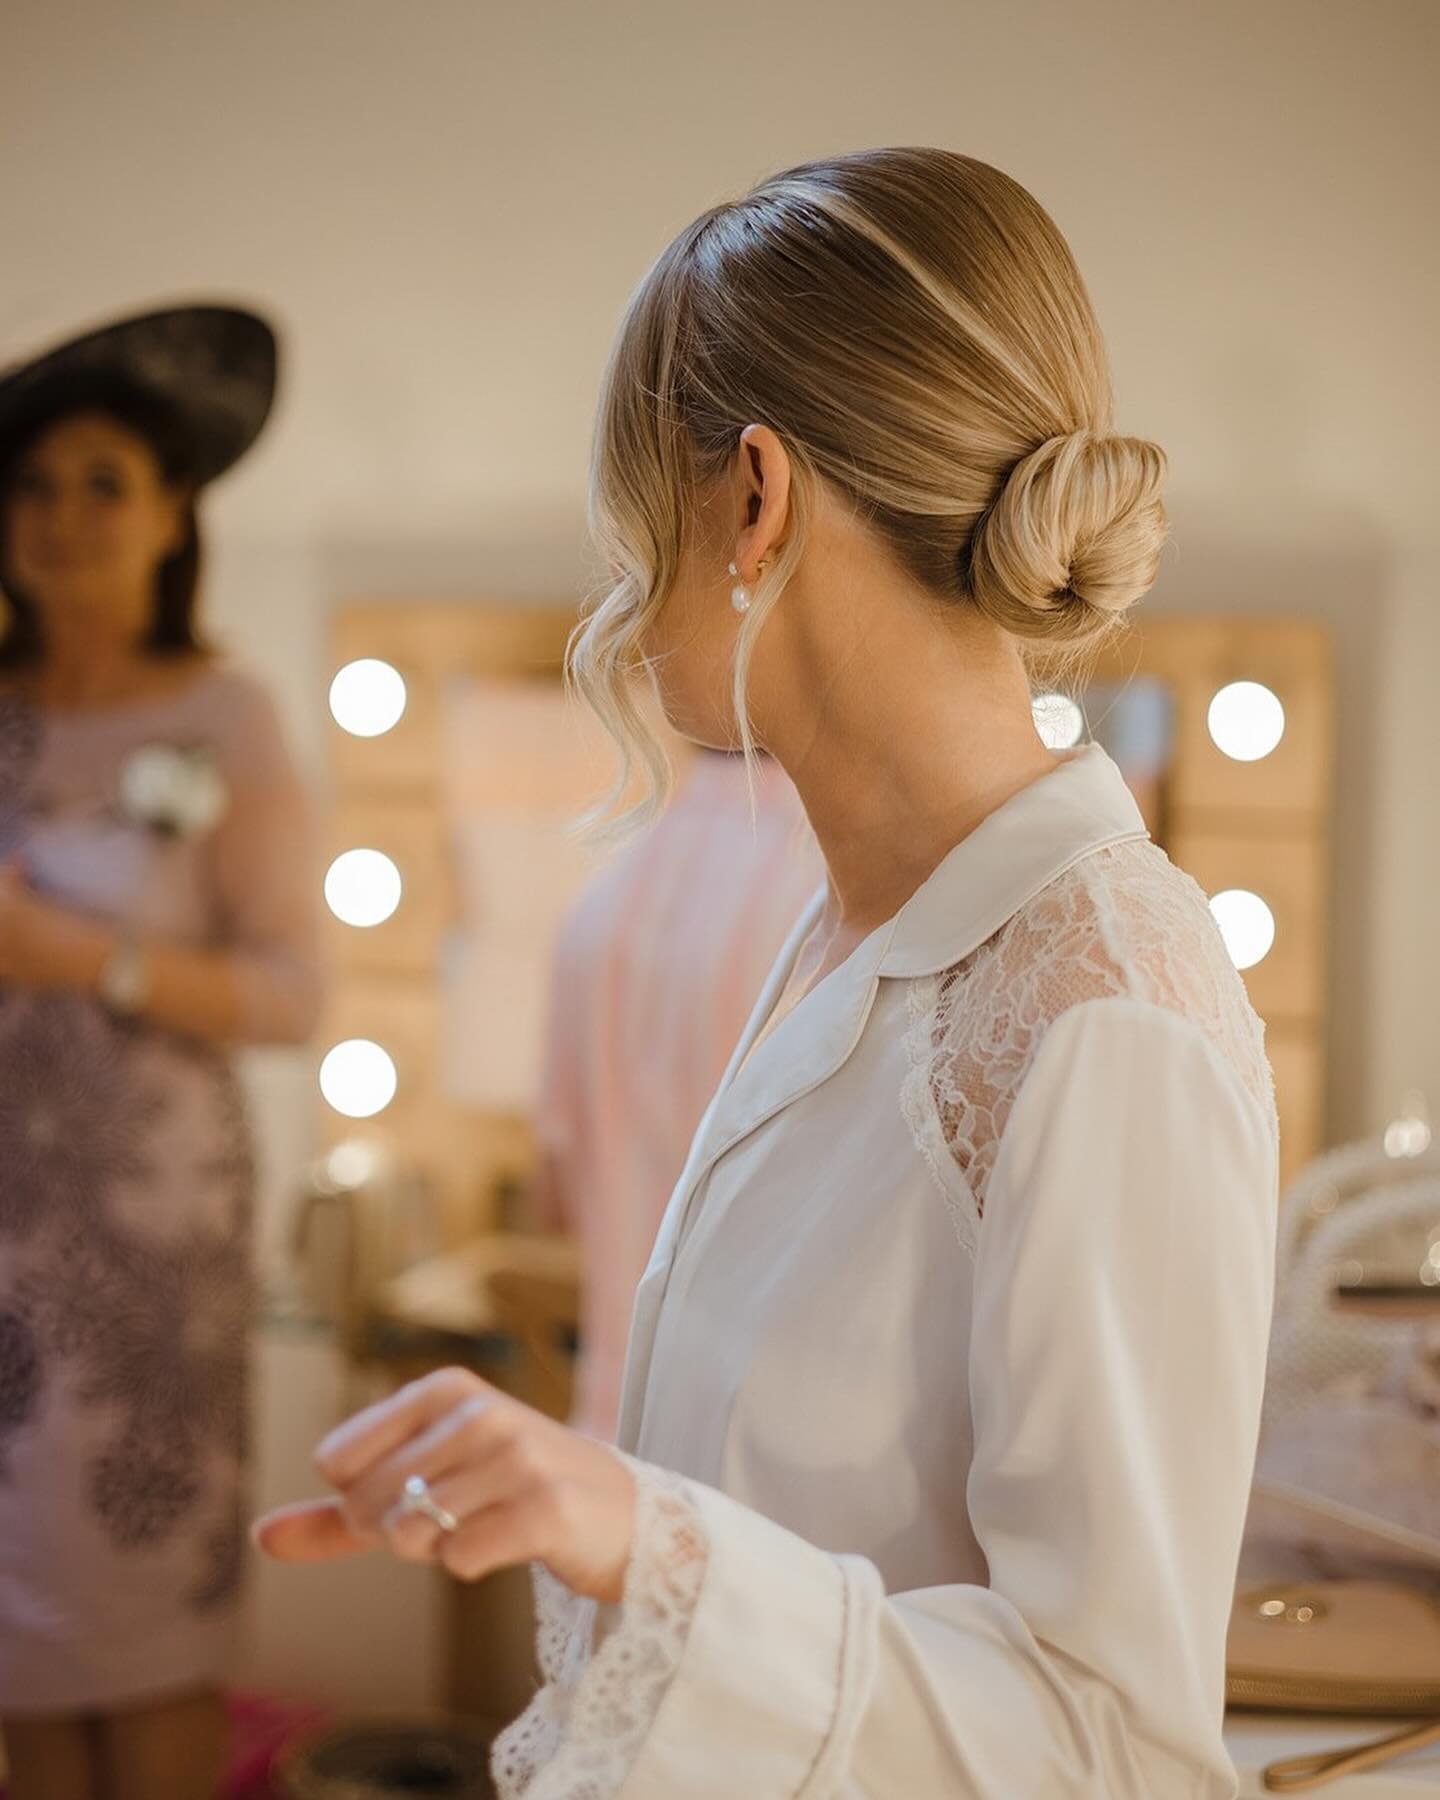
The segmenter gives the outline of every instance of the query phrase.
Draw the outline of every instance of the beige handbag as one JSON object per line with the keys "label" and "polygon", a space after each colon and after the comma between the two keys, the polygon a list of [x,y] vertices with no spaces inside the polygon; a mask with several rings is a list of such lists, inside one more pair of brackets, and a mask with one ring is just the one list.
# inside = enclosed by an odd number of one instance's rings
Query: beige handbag
{"label": "beige handbag", "polygon": [[1440,1739],[1440,1605],[1425,1592],[1389,1581],[1323,1580],[1264,1584],[1243,1588],[1234,1603],[1227,1645],[1227,1703],[1237,1709],[1423,1717],[1425,1722],[1364,1744],[1337,1751],[1309,1754],[1271,1764],[1261,1776],[1268,1791],[1295,1792],[1317,1787]]}
{"label": "beige handbag", "polygon": [[1374,1139],[1328,1152],[1294,1182],[1282,1205],[1275,1308],[1259,1459],[1227,1649],[1227,1699],[1232,1708],[1351,1715],[1398,1715],[1421,1721],[1378,1741],[1274,1762],[1261,1776],[1268,1792],[1308,1790],[1440,1740],[1440,1490],[1440,1291],[1429,1285],[1440,1240],[1440,1151],[1424,1155],[1428,1132],[1417,1150]]}

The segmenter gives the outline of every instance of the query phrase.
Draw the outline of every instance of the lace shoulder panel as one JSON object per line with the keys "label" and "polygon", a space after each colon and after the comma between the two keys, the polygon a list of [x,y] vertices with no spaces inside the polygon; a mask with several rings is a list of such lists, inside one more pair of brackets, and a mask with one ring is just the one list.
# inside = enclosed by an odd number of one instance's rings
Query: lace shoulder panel
{"label": "lace shoulder panel", "polygon": [[1047,1030],[1062,1013],[1094,999],[1122,996],[1136,997],[1187,1017],[1209,1037],[1274,1124],[1273,1084],[1264,1049],[1264,1031],[1225,946],[1203,890],[1150,841],[1136,839],[1091,853],[1055,880],[1017,912],[994,936],[954,967],[912,989],[910,1039],[912,1080],[904,1108],[917,1142],[949,1197],[936,1157],[937,1139],[966,1182],[979,1216],[1009,1113]]}

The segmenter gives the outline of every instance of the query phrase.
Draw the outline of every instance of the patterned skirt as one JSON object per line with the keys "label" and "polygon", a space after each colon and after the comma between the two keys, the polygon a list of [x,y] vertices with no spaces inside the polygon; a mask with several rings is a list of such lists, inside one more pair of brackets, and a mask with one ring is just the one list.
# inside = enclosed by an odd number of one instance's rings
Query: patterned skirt
{"label": "patterned skirt", "polygon": [[220,1052],[150,1026],[117,1021],[86,997],[1,991],[0,996],[0,1717],[121,1706],[222,1679],[232,1646],[246,1554],[247,1370],[254,1301],[251,1244],[254,1174],[251,1138],[236,1077]]}

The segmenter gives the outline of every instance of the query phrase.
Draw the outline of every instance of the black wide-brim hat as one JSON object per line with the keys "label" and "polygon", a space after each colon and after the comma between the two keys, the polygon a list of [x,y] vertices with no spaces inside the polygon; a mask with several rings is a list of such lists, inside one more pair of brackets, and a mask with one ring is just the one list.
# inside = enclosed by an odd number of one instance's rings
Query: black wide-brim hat
{"label": "black wide-brim hat", "polygon": [[89,331],[0,373],[0,461],[15,433],[28,430],[63,396],[68,408],[83,395],[92,376],[99,395],[121,383],[158,395],[182,426],[189,451],[190,474],[199,486],[214,480],[242,458],[260,435],[272,409],[279,371],[276,334],[266,321],[251,311],[224,305],[198,304],[167,308],[119,320]]}

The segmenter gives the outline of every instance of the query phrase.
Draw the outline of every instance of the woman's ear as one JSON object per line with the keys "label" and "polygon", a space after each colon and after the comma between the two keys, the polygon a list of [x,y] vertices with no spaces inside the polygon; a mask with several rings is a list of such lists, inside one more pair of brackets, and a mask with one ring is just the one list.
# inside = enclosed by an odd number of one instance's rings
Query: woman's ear
{"label": "woman's ear", "polygon": [[740,468],[744,491],[746,522],[737,542],[736,563],[746,571],[761,562],[772,562],[780,552],[790,520],[791,463],[782,441],[771,428],[758,424],[745,427],[740,440]]}

